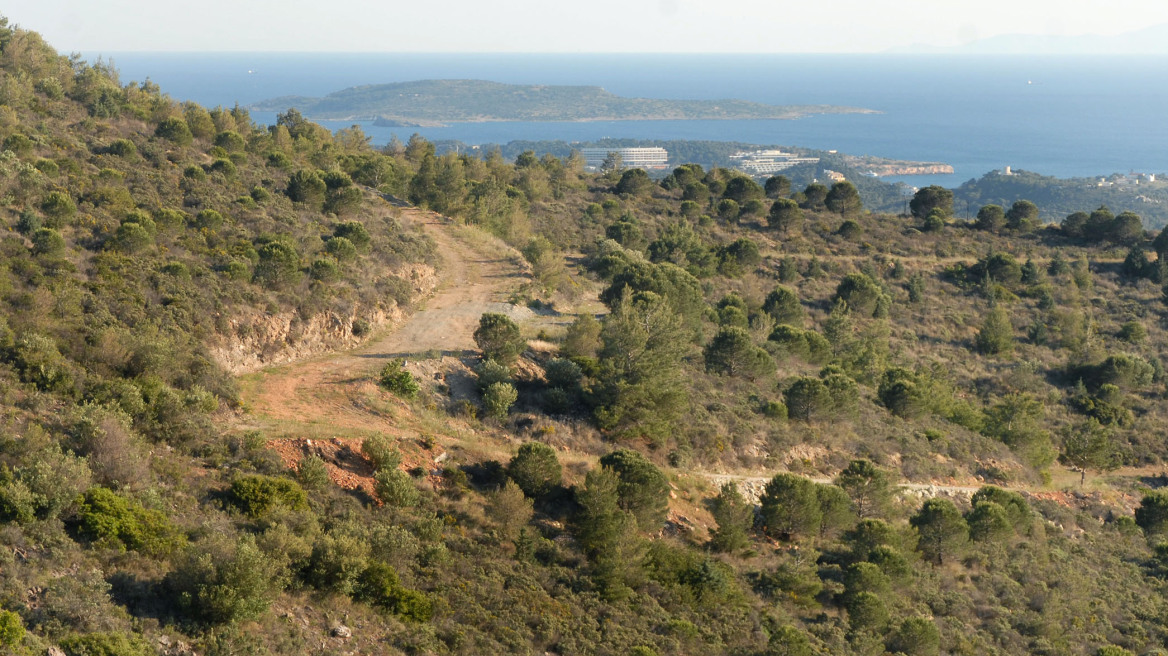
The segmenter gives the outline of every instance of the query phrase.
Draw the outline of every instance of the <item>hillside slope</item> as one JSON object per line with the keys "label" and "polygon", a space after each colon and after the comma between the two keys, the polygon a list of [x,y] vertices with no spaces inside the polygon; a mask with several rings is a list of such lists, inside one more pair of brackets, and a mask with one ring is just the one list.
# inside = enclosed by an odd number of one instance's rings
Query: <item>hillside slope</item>
{"label": "hillside slope", "polygon": [[[751,656],[778,654],[1157,654],[1167,642],[1165,458],[1168,233],[1146,234],[1138,216],[1095,211],[1059,227],[1038,225],[1039,207],[987,208],[977,224],[955,219],[945,190],[922,189],[905,216],[865,212],[855,185],[756,181],[726,170],[682,165],[657,182],[638,169],[587,175],[578,158],[439,155],[424,139],[376,152],[357,128],[330,133],[289,110],[272,126],[255,126],[245,111],[176,103],[152,85],[121,85],[114,70],[58,56],[38,35],[0,26],[0,526],[0,650],[17,654],[501,654]],[[394,333],[377,325],[414,312]]]}

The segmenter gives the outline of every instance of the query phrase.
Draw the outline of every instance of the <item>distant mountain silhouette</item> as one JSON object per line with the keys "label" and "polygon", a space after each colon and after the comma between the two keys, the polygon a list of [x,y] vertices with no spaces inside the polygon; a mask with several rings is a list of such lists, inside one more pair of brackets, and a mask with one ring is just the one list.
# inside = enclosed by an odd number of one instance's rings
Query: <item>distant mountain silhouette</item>
{"label": "distant mountain silhouette", "polygon": [[1124,54],[1147,55],[1168,55],[1168,24],[1162,24],[1135,31],[1113,36],[1095,35],[1091,34],[1070,36],[1057,35],[1005,34],[977,40],[967,44],[951,47],[942,47],[919,44],[894,49],[889,52],[904,53],[996,54],[1109,55]]}

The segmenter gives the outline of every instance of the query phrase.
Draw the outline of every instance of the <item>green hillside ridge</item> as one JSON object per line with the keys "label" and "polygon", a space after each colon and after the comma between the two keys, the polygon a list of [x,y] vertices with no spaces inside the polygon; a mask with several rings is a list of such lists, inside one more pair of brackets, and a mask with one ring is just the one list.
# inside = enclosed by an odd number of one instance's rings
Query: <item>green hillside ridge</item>
{"label": "green hillside ridge", "polygon": [[[1168,232],[1148,233],[1137,214],[1082,207],[1058,225],[1041,223],[1042,208],[1019,197],[977,209],[977,221],[955,218],[951,191],[922,188],[905,214],[872,212],[854,185],[755,181],[727,169],[682,164],[657,181],[638,169],[586,174],[578,156],[440,154],[421,137],[377,151],[358,128],[331,133],[288,110],[271,126],[255,125],[246,111],[175,102],[153,84],[120,84],[115,70],[60,56],[37,35],[0,22],[0,653],[79,656],[339,654],[556,654],[566,656],[1164,655],[1168,646],[1168,439]],[[474,349],[319,354],[296,365],[234,378],[212,352],[225,339],[247,344],[266,325],[234,322],[241,316],[290,319],[293,342],[315,318],[409,307],[418,291],[404,275],[437,265],[443,288],[509,290],[511,302],[458,329]],[[314,367],[332,376],[279,385]],[[424,234],[406,224],[420,214],[430,218]],[[396,210],[384,196],[416,206]]]}
{"label": "green hillside ridge", "polygon": [[1106,205],[1115,212],[1130,211],[1141,214],[1149,228],[1161,228],[1168,224],[1168,184],[1163,173],[1151,171],[1147,173],[1161,173],[1153,182],[1144,177],[1138,185],[1127,181],[1128,176],[1114,174],[1088,178],[1059,178],[1017,169],[1009,176],[995,170],[979,178],[967,181],[954,190],[957,202],[977,207],[987,204],[1009,204],[1022,197],[1038,204],[1041,218],[1050,222],[1059,222],[1074,212]]}
{"label": "green hillside ridge", "polygon": [[821,105],[775,106],[740,100],[663,100],[621,97],[594,86],[516,85],[479,80],[423,80],[419,81],[354,87],[332,93],[322,98],[290,96],[261,101],[252,107],[259,111],[282,111],[292,106],[313,119],[379,119],[411,125],[423,125],[438,122],[516,121],[654,120],[673,119],[792,119],[812,114],[851,113],[874,113],[866,109]]}
{"label": "green hillside ridge", "polygon": [[[497,149],[505,159],[512,160],[528,150],[539,156],[549,154],[562,159],[570,157],[573,151],[586,147],[624,148],[631,147],[664,147],[668,153],[670,163],[675,166],[690,163],[698,164],[706,168],[720,168],[733,169],[737,162],[730,156],[743,150],[778,149],[804,157],[817,157],[821,161],[816,164],[802,164],[783,171],[782,175],[798,187],[802,187],[823,176],[823,169],[831,169],[842,174],[858,188],[866,208],[875,211],[899,211],[904,209],[907,189],[903,183],[889,183],[879,178],[866,175],[867,171],[855,166],[855,158],[847,154],[787,145],[698,140],[655,140],[620,138],[611,138],[596,141],[572,143],[560,140],[529,141],[525,140],[514,141],[504,144],[483,144],[473,147],[458,141],[436,141],[437,152],[476,152],[483,156]],[[904,161],[900,163],[906,166],[913,166],[925,163]],[[662,172],[650,172],[651,176],[663,176]]]}

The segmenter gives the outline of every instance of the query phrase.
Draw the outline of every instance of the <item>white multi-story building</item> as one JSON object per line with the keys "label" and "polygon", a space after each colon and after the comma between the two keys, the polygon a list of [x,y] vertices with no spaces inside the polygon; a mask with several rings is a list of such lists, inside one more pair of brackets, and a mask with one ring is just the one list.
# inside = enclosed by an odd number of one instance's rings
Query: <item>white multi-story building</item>
{"label": "white multi-story building", "polygon": [[578,150],[584,159],[587,167],[595,169],[599,169],[610,154],[617,154],[621,159],[622,165],[627,168],[659,169],[665,168],[668,162],[668,152],[662,147],[634,147],[632,148],[582,148]]}
{"label": "white multi-story building", "polygon": [[812,164],[820,162],[818,157],[800,157],[792,153],[786,153],[780,150],[757,150],[755,151],[740,151],[731,155],[730,159],[735,161],[736,168],[753,175],[769,175],[792,167],[801,164]]}

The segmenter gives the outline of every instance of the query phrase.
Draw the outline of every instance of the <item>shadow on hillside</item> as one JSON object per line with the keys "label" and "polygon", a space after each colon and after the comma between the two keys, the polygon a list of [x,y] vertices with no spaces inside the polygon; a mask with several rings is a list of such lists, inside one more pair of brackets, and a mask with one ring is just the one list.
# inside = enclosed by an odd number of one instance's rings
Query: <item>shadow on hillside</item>
{"label": "shadow on hillside", "polygon": [[1168,474],[1163,473],[1153,476],[1142,476],[1138,478],[1140,483],[1154,489],[1156,489],[1168,486]]}

